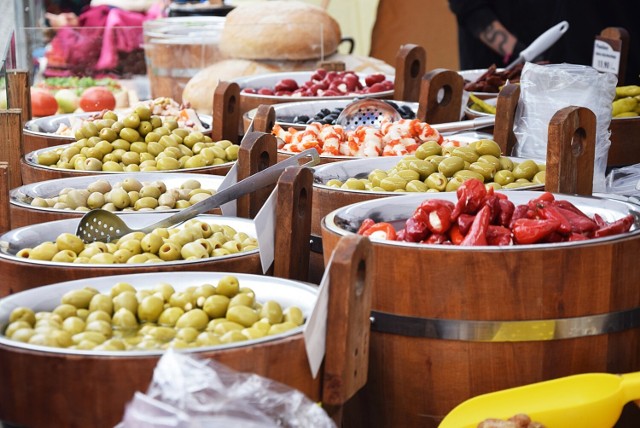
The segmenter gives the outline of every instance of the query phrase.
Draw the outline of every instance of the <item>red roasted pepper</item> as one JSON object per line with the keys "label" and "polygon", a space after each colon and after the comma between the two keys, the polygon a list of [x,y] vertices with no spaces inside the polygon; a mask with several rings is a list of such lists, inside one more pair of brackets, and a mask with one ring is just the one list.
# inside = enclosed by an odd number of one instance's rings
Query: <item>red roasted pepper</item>
{"label": "red roasted pepper", "polygon": [[380,222],[373,225],[367,228],[362,234],[364,236],[368,236],[380,239],[392,240],[396,240],[396,232],[392,225],[388,223],[384,222]]}
{"label": "red roasted pepper", "polygon": [[471,227],[463,240],[460,244],[462,246],[474,246],[487,245],[487,239],[486,237],[491,213],[489,207],[485,205],[478,211]]}
{"label": "red roasted pepper", "polygon": [[501,226],[508,227],[511,221],[513,214],[515,210],[515,205],[510,201],[506,199],[500,198],[498,201],[499,213],[497,219],[497,224]]}
{"label": "red roasted pepper", "polygon": [[634,216],[630,214],[626,216],[604,226],[594,232],[594,236],[595,238],[613,235],[623,233],[629,231],[634,222]]}
{"label": "red roasted pepper", "polygon": [[454,204],[449,201],[437,199],[431,199],[423,202],[418,209],[414,213],[414,217],[426,222],[428,229],[433,233],[445,233],[449,228],[451,224],[451,213],[454,208]]}
{"label": "red roasted pepper", "polygon": [[422,243],[427,244],[444,244],[448,242],[449,238],[444,234],[438,233],[434,233],[429,236],[426,240],[422,241]]}
{"label": "red roasted pepper", "polygon": [[517,244],[531,244],[539,242],[558,229],[559,224],[557,220],[539,219],[520,218],[512,222],[511,229],[513,234],[514,242]]}
{"label": "red roasted pepper", "polygon": [[403,240],[409,242],[419,242],[427,238],[429,234],[428,223],[428,215],[422,210],[419,209],[414,212],[413,216],[406,221],[403,231]]}
{"label": "red roasted pepper", "polygon": [[511,230],[506,227],[497,225],[489,225],[487,231],[487,245],[495,245],[499,246],[504,245],[511,245],[512,243]]}
{"label": "red roasted pepper", "polygon": [[475,216],[470,214],[462,214],[458,217],[457,222],[458,226],[459,224],[460,232],[464,235],[466,235],[471,227],[475,218]]}
{"label": "red roasted pepper", "polygon": [[554,209],[563,215],[569,222],[571,226],[571,231],[575,233],[581,233],[579,234],[589,233],[599,228],[595,221],[590,218],[580,211],[579,210],[579,214],[572,210],[564,208],[558,205],[554,205]]}
{"label": "red roasted pepper", "polygon": [[453,223],[448,232],[450,241],[455,245],[460,245],[464,238],[464,236],[461,232],[459,225],[457,223]]}
{"label": "red roasted pepper", "polygon": [[566,216],[562,213],[560,209],[552,205],[546,205],[539,209],[539,214],[543,219],[554,220],[558,221],[559,225],[557,231],[558,232],[563,234],[567,234],[571,233],[573,229],[572,225]]}
{"label": "red roasted pepper", "polygon": [[465,213],[474,214],[482,204],[487,193],[487,190],[483,182],[474,178],[464,181],[457,190],[457,194],[458,200],[452,213],[452,220],[457,219],[460,214]]}
{"label": "red roasted pepper", "polygon": [[361,235],[369,228],[375,224],[375,221],[369,218],[368,218],[364,220],[363,220],[357,232],[357,234]]}
{"label": "red roasted pepper", "polygon": [[513,223],[514,225],[515,221],[521,218],[529,218],[528,215],[529,209],[528,205],[519,205],[515,207],[509,224],[509,228],[513,228]]}

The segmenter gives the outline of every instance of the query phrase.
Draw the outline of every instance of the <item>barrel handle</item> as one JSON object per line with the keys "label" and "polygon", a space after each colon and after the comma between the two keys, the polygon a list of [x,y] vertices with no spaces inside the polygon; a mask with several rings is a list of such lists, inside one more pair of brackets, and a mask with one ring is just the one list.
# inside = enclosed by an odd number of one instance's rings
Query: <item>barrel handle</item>
{"label": "barrel handle", "polygon": [[421,46],[414,44],[406,44],[401,46],[396,56],[396,66],[394,86],[394,94],[393,99],[401,101],[418,102],[420,94],[420,89],[422,80],[426,67],[426,50]]}
{"label": "barrel handle", "polygon": [[[276,137],[270,134],[258,132],[249,132],[244,137],[239,148],[237,164],[237,181],[242,180],[277,163],[277,144]],[[273,184],[248,195],[243,196],[237,199],[237,216],[245,218],[254,218],[275,187]]]}
{"label": "barrel handle", "polygon": [[549,122],[546,166],[545,189],[553,193],[592,195],[595,151],[596,117],[592,111],[584,107],[568,106],[556,112]]}
{"label": "barrel handle", "polygon": [[[420,90],[419,105],[417,115],[418,120],[432,124],[451,122],[455,122],[460,120],[460,116],[464,83],[463,77],[455,71],[443,69],[436,69],[426,73],[422,79]],[[442,99],[438,99],[442,90],[444,93]]]}
{"label": "barrel handle", "polygon": [[323,405],[340,406],[355,394],[367,381],[369,353],[370,321],[372,291],[374,270],[371,244],[368,238],[355,234],[343,236],[335,247],[329,267],[330,282],[326,339],[326,350],[323,377],[323,386],[322,397]]}

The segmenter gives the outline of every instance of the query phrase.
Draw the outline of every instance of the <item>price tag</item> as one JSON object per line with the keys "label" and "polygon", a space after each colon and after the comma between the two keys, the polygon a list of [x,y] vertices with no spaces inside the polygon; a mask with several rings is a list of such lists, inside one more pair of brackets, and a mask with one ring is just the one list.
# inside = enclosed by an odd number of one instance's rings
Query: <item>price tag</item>
{"label": "price tag", "polygon": [[330,284],[329,275],[332,257],[328,264],[322,279],[319,285],[318,296],[314,307],[305,324],[303,333],[307,355],[312,375],[314,379],[316,378],[323,359],[325,354],[326,344],[326,331],[328,311],[329,288]]}
{"label": "price tag", "polygon": [[274,261],[275,245],[275,222],[276,212],[277,190],[277,185],[269,197],[255,217],[254,222],[256,228],[257,238],[259,244],[261,264],[265,274]]}
{"label": "price tag", "polygon": [[[238,163],[236,161],[231,169],[225,176],[225,177],[218,188],[217,191],[223,190],[237,183],[237,167]],[[237,201],[235,199],[224,204],[220,207],[224,216],[233,217],[237,216]]]}
{"label": "price tag", "polygon": [[593,53],[592,66],[599,71],[613,73],[617,75],[619,71],[620,60],[621,40],[606,39],[600,36],[596,36]]}

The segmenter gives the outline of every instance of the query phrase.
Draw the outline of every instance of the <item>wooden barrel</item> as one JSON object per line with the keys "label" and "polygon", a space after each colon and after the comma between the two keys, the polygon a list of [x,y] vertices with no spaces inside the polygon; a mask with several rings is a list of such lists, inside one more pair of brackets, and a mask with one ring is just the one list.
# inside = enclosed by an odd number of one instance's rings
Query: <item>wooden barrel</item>
{"label": "wooden barrel", "polygon": [[[376,269],[372,307],[371,359],[368,383],[347,411],[350,426],[385,427],[436,427],[445,415],[458,404],[476,395],[578,373],[595,372],[625,373],[640,370],[640,290],[635,286],[640,280],[640,267],[636,261],[640,250],[640,223],[637,219],[633,232],[611,239],[561,245],[546,244],[497,248],[487,247],[468,248],[376,241],[372,244]],[[415,208],[426,196],[401,196],[388,200],[378,200],[352,205],[336,211],[325,218],[322,236],[326,258],[348,225],[351,231],[363,220],[356,213],[374,213],[379,221],[404,218],[405,199]],[[509,199],[519,205],[539,192],[509,192]],[[606,212],[611,201],[589,199],[593,205],[589,212]],[[579,202],[558,194],[557,199],[568,199],[580,207]],[[446,193],[437,196],[446,200]]]}
{"label": "wooden barrel", "polygon": [[219,49],[218,45],[225,18],[213,16],[200,16],[196,17],[172,17],[144,22],[144,50],[152,98],[163,97],[169,97],[182,103],[182,93],[188,81],[199,71],[207,66],[225,58]]}
{"label": "wooden barrel", "polygon": [[[146,391],[161,352],[100,352],[52,349],[17,343],[0,336],[0,378],[0,420],[22,426],[42,427],[50,425],[53,419],[61,426],[113,427],[120,421],[125,407],[136,391]],[[305,347],[305,338],[299,329],[267,341],[262,340],[233,347],[211,347],[187,350],[198,358],[213,359],[238,371],[255,373],[299,390],[312,400],[323,402],[323,407],[340,424],[341,407],[366,381],[368,358],[368,337],[372,271],[369,240],[359,237],[351,237],[342,241],[337,250],[331,268],[332,289],[328,293],[328,316],[326,324],[326,355],[318,376],[312,375]],[[307,320],[316,301],[317,290],[307,284],[256,275],[237,275],[240,283],[255,290],[258,302],[270,297],[285,304],[300,306]],[[82,282],[78,281],[21,293],[0,301],[0,330],[4,330],[10,312],[17,304],[42,310],[54,306],[64,291],[89,285],[103,292],[123,279],[122,275]],[[212,283],[228,273],[191,272],[127,276],[127,282],[144,289],[159,282],[168,282],[178,290],[203,283]],[[44,300],[39,297],[45,294],[49,297]]]}

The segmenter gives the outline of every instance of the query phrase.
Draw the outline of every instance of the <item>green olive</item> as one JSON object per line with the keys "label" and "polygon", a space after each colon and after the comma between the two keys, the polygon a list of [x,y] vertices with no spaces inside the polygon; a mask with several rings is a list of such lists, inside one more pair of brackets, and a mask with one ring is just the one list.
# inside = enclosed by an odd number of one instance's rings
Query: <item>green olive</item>
{"label": "green olive", "polygon": [[62,329],[68,332],[72,335],[79,333],[85,330],[85,326],[86,324],[84,320],[76,316],[72,316],[65,319],[62,324]]}
{"label": "green olive", "polygon": [[512,171],[514,167],[514,164],[512,160],[506,157],[500,157],[499,159],[500,165],[499,169],[502,170],[507,170]]}
{"label": "green olive", "polygon": [[112,324],[115,329],[128,330],[134,329],[138,327],[138,322],[134,313],[127,309],[123,307],[115,312],[112,318]]}
{"label": "green olive", "polygon": [[29,256],[30,259],[49,261],[53,258],[58,251],[58,249],[55,243],[46,241],[40,244],[35,247],[30,251]]}
{"label": "green olive", "polygon": [[61,299],[61,304],[69,304],[74,306],[79,309],[87,309],[95,293],[90,290],[86,288],[81,289],[71,290],[64,294]]}
{"label": "green olive", "polygon": [[167,326],[171,327],[175,326],[179,318],[185,313],[183,309],[178,307],[170,307],[163,310],[158,319],[158,324],[162,326]]}
{"label": "green olive", "polygon": [[[213,332],[221,336],[225,334],[230,331],[239,331],[246,327],[235,322],[230,321],[222,319],[223,321],[216,323],[213,328]],[[207,330],[211,331],[208,327]]]}
{"label": "green olive", "polygon": [[181,251],[180,253],[181,246],[175,243],[171,242],[166,242],[158,249],[158,256],[164,261],[171,261],[178,260],[181,256]]}
{"label": "green olive", "polygon": [[183,341],[189,343],[195,342],[200,332],[199,330],[192,327],[179,328],[176,334],[175,338]]}
{"label": "green olive", "polygon": [[142,300],[138,306],[138,312],[137,310],[138,319],[143,322],[156,322],[160,316],[163,311],[164,307],[164,300],[158,296],[152,295],[146,297]]}
{"label": "green olive", "polygon": [[456,191],[464,181],[465,180],[461,177],[452,177],[447,183],[445,190],[446,192]]}
{"label": "green olive", "polygon": [[523,178],[528,180],[532,180],[536,173],[538,173],[538,165],[532,160],[525,160],[515,166],[513,170],[513,174],[516,179]]}
{"label": "green olive", "polygon": [[214,346],[222,344],[220,340],[219,336],[214,333],[208,331],[204,331],[197,336],[196,341],[197,346]]}
{"label": "green olive", "polygon": [[301,309],[296,306],[291,306],[284,310],[283,315],[285,322],[291,322],[297,325],[302,325],[304,322],[304,316]]}
{"label": "green olive", "polygon": [[202,307],[203,309],[210,318],[217,318],[224,317],[226,313],[230,300],[230,298],[225,295],[219,294],[215,294],[217,295],[210,296],[206,298]]}
{"label": "green olive", "polygon": [[445,191],[446,187],[448,181],[446,176],[440,172],[431,174],[425,181],[425,184],[430,188],[428,189],[433,189],[439,191]]}
{"label": "green olive", "polygon": [[475,162],[479,159],[479,154],[473,149],[469,147],[454,147],[450,152],[451,156],[456,156],[461,158],[465,161],[471,163]]}
{"label": "green olive", "polygon": [[441,155],[442,151],[442,147],[438,143],[434,141],[427,141],[419,146],[415,152],[415,156],[419,159],[423,160],[430,156],[437,155]]}
{"label": "green olive", "polygon": [[176,335],[176,331],[174,328],[168,327],[159,326],[155,326],[150,329],[146,335],[152,338],[161,342],[167,342],[173,339]]}
{"label": "green olive", "polygon": [[176,327],[179,328],[191,327],[201,331],[205,329],[209,321],[207,314],[202,310],[196,308],[184,313],[176,322]]}
{"label": "green olive", "polygon": [[427,184],[419,180],[413,180],[406,184],[407,185],[405,189],[407,192],[426,192],[428,188]]}
{"label": "green olive", "polygon": [[113,297],[114,312],[117,312],[120,308],[124,308],[135,314],[138,308],[138,302],[136,298],[135,292],[131,291],[124,291]]}
{"label": "green olive", "polygon": [[465,165],[463,159],[459,157],[454,156],[450,156],[442,160],[438,165],[438,171],[446,177],[452,177],[454,173],[463,169]]}
{"label": "green olive", "polygon": [[114,307],[113,306],[113,302],[111,297],[103,294],[97,294],[92,297],[89,306],[89,311],[95,311],[100,310],[112,315]]}
{"label": "green olive", "polygon": [[[171,296],[175,291],[174,287],[170,284],[166,283],[159,283],[154,287],[153,292],[158,293],[163,297],[164,301],[168,301],[169,300]],[[155,234],[159,230],[155,229],[157,230],[153,232]]]}
{"label": "green olive", "polygon": [[501,150],[499,145],[495,141],[487,139],[483,139],[475,142],[475,149],[479,155],[491,155],[497,158],[501,157]]}
{"label": "green olive", "polygon": [[546,175],[546,171],[542,170],[544,171],[540,171],[535,174],[531,181],[534,183],[539,184],[545,184]]}
{"label": "green olive", "polygon": [[515,177],[511,171],[506,169],[502,169],[502,170],[497,171],[493,178],[493,181],[498,184],[502,186],[504,186],[515,181]]}
{"label": "green olive", "polygon": [[408,181],[399,176],[393,176],[389,176],[385,178],[380,181],[380,187],[387,191],[403,190],[406,186],[407,182]]}
{"label": "green olive", "polygon": [[35,313],[32,309],[25,307],[16,307],[10,312],[9,322],[12,323],[16,321],[23,321],[27,322],[29,326],[34,327],[36,319],[35,317]]}
{"label": "green olive", "polygon": [[477,173],[483,176],[485,181],[489,181],[493,180],[493,178],[496,172],[496,168],[494,164],[487,162],[478,161],[470,164],[468,170]]}
{"label": "green olive", "polygon": [[137,142],[142,140],[142,139],[139,133],[136,129],[128,128],[124,127],[119,133],[120,138],[121,138],[131,143]]}
{"label": "green olive", "polygon": [[287,321],[285,321],[285,322],[277,324],[272,325],[269,330],[267,334],[268,335],[273,335],[280,334],[298,327],[298,325],[293,322]]}
{"label": "green olive", "polygon": [[483,155],[478,158],[478,162],[483,162],[492,164],[495,168],[497,170],[501,169],[501,164],[499,159],[492,155]]}

